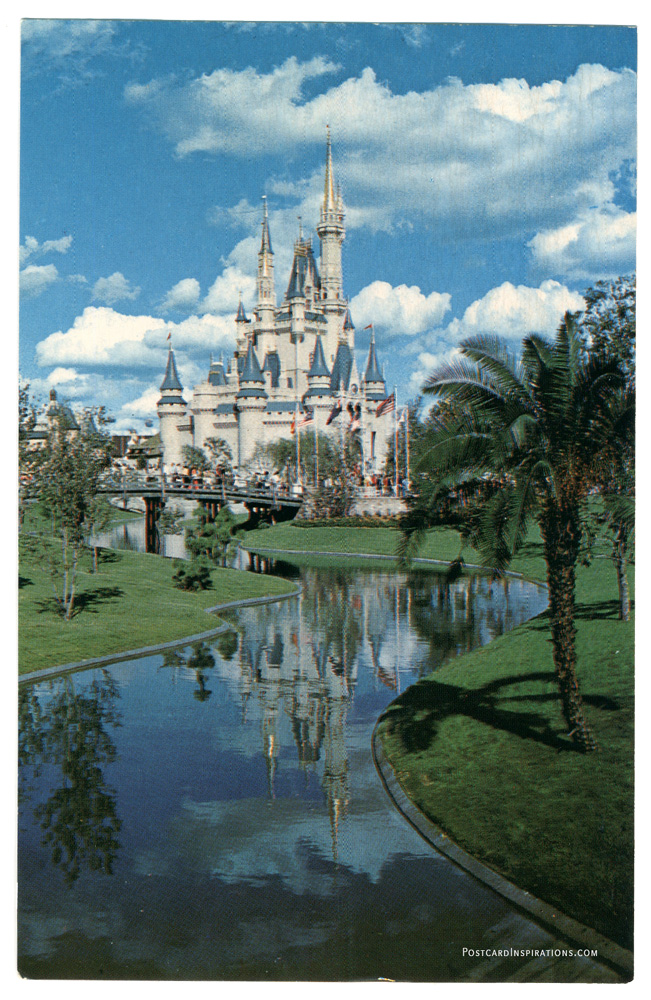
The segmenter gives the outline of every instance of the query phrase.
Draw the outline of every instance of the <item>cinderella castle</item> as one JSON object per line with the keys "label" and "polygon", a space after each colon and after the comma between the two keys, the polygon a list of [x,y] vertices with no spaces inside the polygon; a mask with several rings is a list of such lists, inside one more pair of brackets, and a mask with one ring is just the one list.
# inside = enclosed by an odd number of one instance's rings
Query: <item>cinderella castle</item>
{"label": "cinderella castle", "polygon": [[266,199],[263,203],[262,234],[257,267],[257,301],[252,318],[248,318],[241,302],[235,318],[236,350],[228,362],[212,360],[205,381],[194,387],[191,403],[186,402],[171,347],[157,407],[164,464],[183,463],[183,447],[188,444],[201,449],[210,438],[223,439],[230,447],[235,468],[246,469],[258,445],[290,437],[299,428],[342,437],[351,430],[360,434],[366,472],[382,470],[394,421],[394,397],[387,395],[385,381],[378,364],[373,332],[364,375],[360,377],[354,354],[355,329],[343,291],[342,244],[345,237],[343,199],[334,179],[330,136],[328,132],[323,200],[316,230],[321,244],[318,267],[311,239],[297,238],[287,289],[281,303],[277,306],[273,254]]}

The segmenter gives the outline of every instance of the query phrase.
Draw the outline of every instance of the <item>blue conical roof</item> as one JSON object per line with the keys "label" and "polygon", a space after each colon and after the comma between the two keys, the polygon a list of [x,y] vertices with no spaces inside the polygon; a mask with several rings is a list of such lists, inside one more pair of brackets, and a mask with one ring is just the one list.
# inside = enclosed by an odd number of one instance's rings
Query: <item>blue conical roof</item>
{"label": "blue conical roof", "polygon": [[331,391],[336,393],[342,384],[344,389],[348,388],[352,364],[352,353],[347,343],[341,342],[340,341],[333,366],[331,377]]}
{"label": "blue conical roof", "polygon": [[347,308],[344,317],[343,330],[346,331],[355,329],[351,316],[349,308],[348,310]]}
{"label": "blue conical roof", "polygon": [[371,340],[365,376],[365,381],[368,383],[380,383],[384,381],[378,364],[375,346],[375,341],[373,336],[371,336]]}
{"label": "blue conical roof", "polygon": [[245,313],[241,299],[240,300],[239,305],[237,313],[235,320],[236,323],[248,323],[249,321],[245,314]]}
{"label": "blue conical roof", "polygon": [[249,343],[243,369],[240,376],[240,382],[258,382],[264,384],[264,378],[251,340]]}
{"label": "blue conical roof", "polygon": [[166,370],[163,382],[160,387],[160,391],[171,390],[177,390],[182,391],[183,388],[180,381],[176,367],[174,353],[171,347],[169,350]]}
{"label": "blue conical roof", "polygon": [[327,366],[323,349],[322,339],[320,335],[317,335],[315,349],[310,368],[308,374],[308,378],[315,377],[330,377],[330,372]]}

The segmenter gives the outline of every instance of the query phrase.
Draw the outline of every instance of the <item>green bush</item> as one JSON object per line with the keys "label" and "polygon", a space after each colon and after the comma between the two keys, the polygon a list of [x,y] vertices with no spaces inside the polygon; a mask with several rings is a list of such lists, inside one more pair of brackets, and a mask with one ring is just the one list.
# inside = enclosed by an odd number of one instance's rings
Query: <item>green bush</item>
{"label": "green bush", "polygon": [[175,586],[183,590],[190,591],[207,590],[212,586],[209,566],[203,560],[195,559],[188,562],[179,562],[175,563],[176,572],[172,575],[172,580]]}

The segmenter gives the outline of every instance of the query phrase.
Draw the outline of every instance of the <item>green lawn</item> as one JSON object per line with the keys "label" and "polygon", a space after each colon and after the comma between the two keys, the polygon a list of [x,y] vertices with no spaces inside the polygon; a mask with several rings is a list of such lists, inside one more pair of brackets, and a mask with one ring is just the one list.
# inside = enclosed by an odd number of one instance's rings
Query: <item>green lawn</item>
{"label": "green lawn", "polygon": [[[359,553],[395,556],[400,534],[397,529],[385,527],[344,527],[302,526],[292,523],[282,523],[273,527],[246,532],[241,539],[245,547],[254,551],[266,549],[272,550]],[[444,529],[433,529],[428,534],[419,556],[447,561],[457,558],[460,552],[459,536],[455,531]],[[466,562],[479,562],[479,556],[471,548],[466,548],[463,553]]]}
{"label": "green lawn", "polygon": [[28,557],[21,558],[19,589],[19,669],[21,673],[178,639],[209,630],[219,624],[219,618],[207,615],[205,609],[226,602],[248,598],[282,594],[293,590],[293,585],[282,579],[227,569],[215,569],[212,573],[212,589],[197,593],[183,592],[172,585],[173,563],[158,556],[124,551],[105,551],[99,574],[90,573],[90,560],[86,555],[79,577],[77,605],[79,612],[68,623],[51,610],[52,586],[50,578],[38,561]]}

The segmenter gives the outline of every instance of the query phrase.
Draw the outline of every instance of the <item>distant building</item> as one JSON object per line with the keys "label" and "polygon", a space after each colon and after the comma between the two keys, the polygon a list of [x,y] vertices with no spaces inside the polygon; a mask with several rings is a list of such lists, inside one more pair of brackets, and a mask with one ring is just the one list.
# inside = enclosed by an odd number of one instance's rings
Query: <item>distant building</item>
{"label": "distant building", "polygon": [[291,437],[293,424],[312,418],[303,428],[339,436],[353,429],[362,436],[366,471],[378,471],[383,467],[394,418],[390,404],[379,417],[376,409],[387,396],[385,381],[379,367],[373,333],[364,375],[359,375],[354,354],[355,330],[343,289],[341,248],[345,235],[343,202],[339,188],[335,186],[330,138],[328,133],[326,157],[324,195],[316,230],[321,244],[318,268],[311,241],[298,234],[287,288],[279,307],[276,303],[274,261],[266,200],[263,205],[262,230],[257,272],[257,301],[252,318],[247,317],[241,302],[235,318],[236,350],[228,362],[211,360],[206,379],[193,389],[191,403],[186,402],[171,347],[158,404],[161,443],[165,464],[183,462],[183,445],[203,448],[209,438],[223,439],[229,444],[236,468],[243,468],[250,462],[257,445]]}

